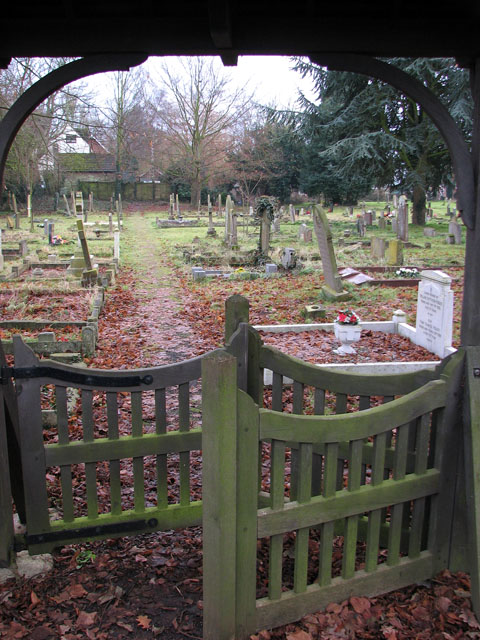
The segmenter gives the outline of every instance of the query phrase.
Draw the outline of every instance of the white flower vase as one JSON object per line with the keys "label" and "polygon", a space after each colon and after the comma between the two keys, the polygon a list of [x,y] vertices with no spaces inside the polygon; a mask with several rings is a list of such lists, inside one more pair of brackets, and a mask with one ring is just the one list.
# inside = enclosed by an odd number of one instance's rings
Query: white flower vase
{"label": "white flower vase", "polygon": [[334,353],[341,355],[357,354],[351,345],[355,342],[360,340],[361,334],[361,328],[360,324],[343,324],[336,322],[334,324],[334,332],[337,339],[341,342],[341,346],[337,349],[334,349]]}

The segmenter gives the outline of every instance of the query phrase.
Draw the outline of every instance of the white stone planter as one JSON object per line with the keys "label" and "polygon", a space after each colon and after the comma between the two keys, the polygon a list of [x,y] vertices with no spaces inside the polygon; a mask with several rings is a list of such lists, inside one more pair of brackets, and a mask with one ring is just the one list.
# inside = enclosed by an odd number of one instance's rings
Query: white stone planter
{"label": "white stone planter", "polygon": [[360,339],[361,335],[361,325],[359,324],[354,325],[350,324],[342,324],[335,322],[334,325],[334,332],[337,339],[341,342],[341,346],[333,351],[340,355],[356,354],[356,352],[351,345],[352,344]]}

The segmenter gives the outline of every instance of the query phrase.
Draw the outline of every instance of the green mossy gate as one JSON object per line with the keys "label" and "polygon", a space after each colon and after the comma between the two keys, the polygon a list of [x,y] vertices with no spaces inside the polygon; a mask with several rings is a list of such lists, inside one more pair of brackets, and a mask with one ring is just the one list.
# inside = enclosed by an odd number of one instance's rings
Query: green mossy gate
{"label": "green mossy gate", "polygon": [[[209,640],[244,639],[257,630],[286,623],[348,596],[379,594],[432,576],[444,568],[471,571],[474,610],[479,613],[478,579],[480,522],[478,518],[480,441],[480,348],[460,349],[437,369],[413,374],[369,376],[329,372],[263,345],[257,332],[248,323],[248,302],[234,295],[226,305],[226,347],[190,361],[149,369],[117,371],[86,370],[38,359],[16,338],[15,368],[2,364],[3,400],[0,405],[0,563],[8,564],[15,540],[36,554],[67,543],[204,524],[204,637]],[[202,451],[202,500],[191,498],[193,453]],[[41,411],[47,397],[54,404],[57,421],[45,440]],[[69,388],[79,393],[74,411],[80,416],[80,431],[69,430]],[[27,528],[26,536],[13,536],[11,498]],[[78,500],[79,488],[72,485],[72,467],[83,466],[82,501]],[[125,461],[133,478],[128,506],[124,505]],[[146,495],[147,458],[155,478],[155,496]],[[119,431],[119,415],[128,416],[128,434]],[[108,500],[98,492],[101,480],[109,485]],[[272,385],[264,385],[264,370],[272,371]],[[57,491],[51,486],[52,468],[58,479]],[[172,476],[177,487],[172,498]]]}
{"label": "green mossy gate", "polygon": [[[473,609],[480,614],[479,589],[478,508],[480,469],[480,348],[461,349],[434,370],[412,374],[369,376],[330,372],[285,355],[262,344],[256,332],[244,323],[231,343],[249,344],[247,361],[224,352],[206,355],[201,368],[204,385],[203,453],[204,599],[204,638],[245,639],[258,630],[282,625],[354,595],[373,596],[430,578],[445,568],[471,572]],[[269,410],[264,408],[264,369],[273,373]],[[228,483],[220,480],[229,469]]]}

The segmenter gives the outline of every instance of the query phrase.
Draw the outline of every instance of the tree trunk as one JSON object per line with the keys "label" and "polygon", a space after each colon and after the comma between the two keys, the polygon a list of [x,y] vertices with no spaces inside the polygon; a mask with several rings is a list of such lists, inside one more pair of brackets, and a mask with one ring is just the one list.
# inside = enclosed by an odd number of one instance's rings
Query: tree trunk
{"label": "tree trunk", "polygon": [[191,187],[191,196],[190,203],[193,208],[196,208],[200,199],[201,195],[201,187],[200,180],[199,180],[195,178],[192,180]]}
{"label": "tree trunk", "polygon": [[423,186],[416,184],[413,190],[412,222],[412,224],[417,225],[424,226],[426,221],[425,219],[426,213],[426,195]]}

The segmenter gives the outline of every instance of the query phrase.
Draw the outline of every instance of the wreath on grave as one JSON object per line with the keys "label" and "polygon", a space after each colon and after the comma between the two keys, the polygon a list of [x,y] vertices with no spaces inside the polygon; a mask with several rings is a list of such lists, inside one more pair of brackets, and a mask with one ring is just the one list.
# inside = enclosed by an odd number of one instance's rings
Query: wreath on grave
{"label": "wreath on grave", "polygon": [[277,198],[272,196],[261,196],[255,199],[255,216],[261,218],[266,213],[270,221],[274,221],[274,213],[277,207],[279,202]]}

